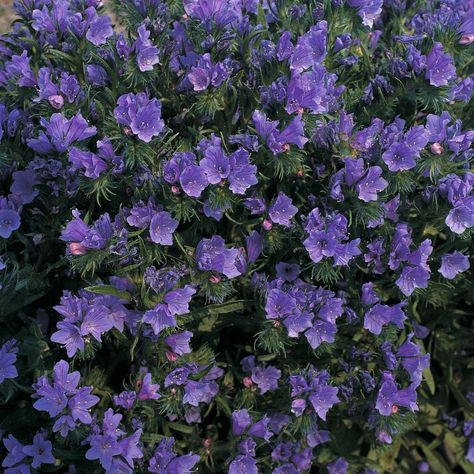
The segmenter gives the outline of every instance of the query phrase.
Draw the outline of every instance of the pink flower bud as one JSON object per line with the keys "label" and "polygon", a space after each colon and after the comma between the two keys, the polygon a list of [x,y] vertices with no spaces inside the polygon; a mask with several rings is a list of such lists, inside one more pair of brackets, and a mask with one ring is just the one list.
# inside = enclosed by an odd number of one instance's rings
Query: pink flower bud
{"label": "pink flower bud", "polygon": [[262,224],[262,227],[266,230],[268,231],[272,229],[273,225],[273,224],[270,219],[265,219]]}
{"label": "pink flower bud", "polygon": [[76,242],[72,242],[68,244],[68,246],[69,252],[73,255],[77,256],[84,255],[87,253],[87,249],[80,243]]}
{"label": "pink flower bud", "polygon": [[166,355],[167,360],[171,362],[175,362],[178,358],[178,355],[175,353],[171,351],[166,351],[165,355]]}
{"label": "pink flower bud", "polygon": [[243,379],[243,383],[245,387],[249,388],[252,387],[253,383],[252,379],[249,377],[244,377]]}
{"label": "pink flower bud", "polygon": [[462,35],[459,41],[459,44],[466,45],[467,45],[471,44],[474,40],[474,34],[465,34],[463,35]]}
{"label": "pink flower bud", "polygon": [[209,278],[209,282],[215,284],[220,283],[221,279],[221,277],[217,275],[214,275]]}
{"label": "pink flower bud", "polygon": [[399,408],[398,406],[394,404],[393,406],[392,404],[391,411],[394,414],[398,412]]}
{"label": "pink flower bud", "polygon": [[133,132],[131,128],[126,126],[126,127],[123,128],[123,130],[124,134],[128,136],[132,136],[133,134]]}
{"label": "pink flower bud", "polygon": [[297,112],[300,114],[303,114],[304,113],[304,109],[305,108],[302,107],[298,108]]}
{"label": "pink flower bud", "polygon": [[297,171],[296,174],[297,177],[304,177],[305,174],[303,169],[301,169]]}
{"label": "pink flower bud", "polygon": [[62,108],[64,105],[64,98],[60,95],[52,95],[48,97],[48,101],[53,108],[58,110]]}
{"label": "pink flower bud", "polygon": [[177,195],[181,194],[181,190],[178,186],[174,185],[172,185],[171,190],[172,193],[176,195]]}
{"label": "pink flower bud", "polygon": [[431,145],[430,149],[433,154],[439,155],[443,153],[444,152],[444,148],[440,143],[436,142]]}
{"label": "pink flower bud", "polygon": [[285,144],[282,146],[282,150],[285,152],[289,151],[290,150],[290,146],[289,144]]}

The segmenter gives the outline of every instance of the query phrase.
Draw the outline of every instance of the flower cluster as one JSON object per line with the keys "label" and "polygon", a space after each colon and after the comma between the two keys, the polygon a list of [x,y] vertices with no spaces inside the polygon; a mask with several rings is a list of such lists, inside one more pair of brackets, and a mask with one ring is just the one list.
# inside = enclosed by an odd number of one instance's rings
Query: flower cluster
{"label": "flower cluster", "polygon": [[474,396],[468,368],[474,367],[472,266],[474,221],[472,98],[473,88],[474,2],[463,0],[296,0],[107,0],[15,0],[18,19],[0,40],[0,459],[6,474],[46,471],[183,474],[188,472],[297,474],[322,470],[331,474],[400,472],[469,472],[474,461]]}

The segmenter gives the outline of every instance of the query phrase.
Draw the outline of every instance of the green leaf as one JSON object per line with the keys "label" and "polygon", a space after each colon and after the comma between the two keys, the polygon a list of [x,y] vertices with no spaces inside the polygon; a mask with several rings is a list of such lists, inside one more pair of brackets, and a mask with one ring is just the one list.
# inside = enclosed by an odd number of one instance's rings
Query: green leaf
{"label": "green leaf", "polygon": [[90,286],[85,288],[85,290],[93,293],[105,295],[111,295],[127,301],[131,301],[131,294],[128,292],[119,290],[111,285],[97,285],[95,286]]}
{"label": "green leaf", "polygon": [[192,434],[194,430],[195,429],[191,426],[185,425],[178,423],[173,422],[169,422],[168,425],[169,427],[175,431],[176,431],[187,434]]}

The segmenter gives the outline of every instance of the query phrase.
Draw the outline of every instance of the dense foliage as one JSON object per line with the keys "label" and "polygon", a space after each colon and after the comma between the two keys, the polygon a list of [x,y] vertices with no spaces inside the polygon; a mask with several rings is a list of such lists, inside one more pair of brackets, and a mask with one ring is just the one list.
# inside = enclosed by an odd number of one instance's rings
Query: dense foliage
{"label": "dense foliage", "polygon": [[15,0],[18,19],[0,40],[0,455],[5,474],[42,472],[293,474],[307,472],[351,473],[474,472],[474,282],[470,263],[474,222],[474,174],[470,170],[473,153],[474,7],[473,0],[115,0],[113,22],[98,0]]}

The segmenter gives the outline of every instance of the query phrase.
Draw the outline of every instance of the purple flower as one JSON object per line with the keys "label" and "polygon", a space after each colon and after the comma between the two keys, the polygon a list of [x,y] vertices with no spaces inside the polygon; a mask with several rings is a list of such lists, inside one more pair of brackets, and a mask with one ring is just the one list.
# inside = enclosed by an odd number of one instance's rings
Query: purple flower
{"label": "purple flower", "polygon": [[17,359],[18,347],[16,346],[17,342],[15,339],[11,339],[3,344],[0,350],[0,385],[7,379],[13,379],[17,377],[18,373],[16,367],[14,365]]}
{"label": "purple flower", "polygon": [[285,227],[290,227],[290,221],[297,212],[298,208],[292,204],[292,200],[287,196],[284,193],[280,192],[275,200],[272,204],[269,209],[269,216],[273,222],[281,225]]}
{"label": "purple flower", "polygon": [[262,252],[263,248],[263,239],[260,233],[254,230],[249,235],[245,237],[247,256],[248,262],[252,263],[256,261]]}
{"label": "purple flower", "polygon": [[73,169],[82,169],[86,177],[94,179],[98,178],[107,168],[107,163],[94,153],[88,151],[84,151],[80,149],[75,147],[71,147],[69,154],[69,162],[73,165]]}
{"label": "purple flower", "polygon": [[431,50],[426,57],[426,69],[425,78],[429,80],[431,85],[438,87],[448,85],[449,80],[456,78],[456,69],[453,63],[452,58],[450,55],[444,52],[442,43],[435,42]]}
{"label": "purple flower", "polygon": [[270,367],[255,367],[252,371],[252,380],[258,387],[260,391],[260,395],[261,394],[278,389],[278,381],[281,376],[281,371],[274,367],[268,366]]}
{"label": "purple flower", "polygon": [[337,333],[337,328],[336,324],[327,321],[319,320],[315,320],[312,325],[310,324],[310,329],[305,332],[305,336],[312,349],[315,349],[320,346],[322,342],[332,343],[335,341],[335,337]]}
{"label": "purple flower", "polygon": [[348,0],[348,4],[352,7],[357,9],[357,13],[362,20],[362,23],[372,29],[373,24],[379,17],[382,12],[383,0]]}
{"label": "purple flower", "polygon": [[257,461],[252,457],[248,455],[239,455],[230,463],[229,467],[228,474],[258,474]]}
{"label": "purple flower", "polygon": [[183,398],[183,403],[196,407],[201,403],[209,404],[212,400],[217,394],[219,390],[217,383],[213,382],[204,382],[189,380],[185,386],[185,390]]}
{"label": "purple flower", "polygon": [[470,268],[469,258],[460,252],[455,250],[452,254],[446,254],[442,255],[441,260],[441,266],[438,271],[447,279],[454,279],[456,275],[465,271]]}
{"label": "purple flower", "polygon": [[203,169],[199,166],[195,165],[191,165],[186,167],[180,176],[179,181],[184,191],[188,196],[198,198],[201,196],[203,190],[207,187],[209,183],[205,173]]}
{"label": "purple flower", "polygon": [[84,340],[81,333],[80,329],[72,323],[65,321],[61,321],[57,323],[58,331],[54,332],[51,336],[51,341],[64,345],[66,349],[68,357],[73,357],[78,350],[82,352],[84,349]]}
{"label": "purple flower", "polygon": [[122,453],[122,449],[114,436],[107,434],[102,435],[91,435],[89,438],[90,447],[85,455],[86,459],[91,460],[98,460],[103,468],[108,471],[111,467],[114,456],[118,456]]}
{"label": "purple flower", "polygon": [[406,407],[412,411],[418,410],[418,406],[416,402],[417,398],[416,390],[413,386],[403,389],[398,389],[393,376],[390,372],[383,372],[382,382],[377,397],[376,404],[376,408],[382,416],[388,416],[397,411],[398,406]]}
{"label": "purple flower", "polygon": [[202,239],[196,248],[195,256],[200,270],[211,271],[222,273],[228,278],[233,278],[241,275],[241,271],[237,268],[239,254],[239,250],[233,248],[229,249],[225,248],[225,242],[223,238],[215,234],[211,239]]}
{"label": "purple flower", "polygon": [[420,346],[412,342],[413,333],[409,334],[407,339],[399,348],[396,354],[396,357],[401,360],[402,365],[409,375],[410,376],[410,380],[415,387],[419,386],[421,383],[423,370],[429,367],[430,358],[429,354],[421,355]]}
{"label": "purple flower", "polygon": [[143,24],[138,27],[138,37],[131,48],[136,52],[137,58],[137,62],[140,72],[152,71],[154,65],[159,64],[159,49],[155,47],[150,39],[150,31],[147,30],[145,25]]}
{"label": "purple flower", "polygon": [[41,433],[37,433],[33,438],[33,442],[31,445],[27,445],[23,447],[23,452],[25,455],[33,457],[31,464],[32,468],[37,468],[43,464],[54,464],[55,459],[52,453],[52,443],[45,438],[45,434]]}
{"label": "purple flower", "polygon": [[159,335],[162,330],[168,328],[173,328],[177,326],[176,320],[173,315],[171,315],[166,304],[157,304],[154,309],[146,311],[143,316],[142,320],[143,322],[151,325],[155,335]]}
{"label": "purple flower", "polygon": [[399,171],[408,170],[416,166],[416,162],[415,160],[416,154],[404,141],[399,143],[395,143],[390,146],[388,150],[383,153],[382,158],[387,165],[390,171]]}
{"label": "purple flower", "polygon": [[154,136],[158,136],[163,130],[165,126],[164,122],[161,118],[161,102],[155,98],[150,100],[145,92],[135,94],[131,93],[120,96],[117,102],[117,106],[114,110],[114,115],[118,123],[130,127],[131,131],[140,139],[146,142],[150,142]]}
{"label": "purple flower", "polygon": [[196,18],[205,24],[209,24],[209,22],[213,22],[216,26],[221,27],[227,26],[236,20],[241,17],[242,13],[239,4],[232,2],[229,0],[184,0],[184,7],[186,14],[193,18]]}
{"label": "purple flower", "polygon": [[13,231],[17,230],[20,226],[20,217],[17,211],[10,209],[0,209],[0,237],[6,239],[10,237]]}
{"label": "purple flower", "polygon": [[55,150],[60,153],[64,153],[75,141],[83,141],[95,135],[96,133],[96,127],[89,127],[87,122],[79,112],[70,119],[65,118],[61,113],[56,113],[51,116],[49,121],[44,118],[39,119],[41,124],[45,129],[46,133],[41,131],[38,139],[31,138],[27,140],[27,145],[39,154],[48,154]]}
{"label": "purple flower", "polygon": [[173,446],[175,441],[173,437],[163,439],[157,447],[153,456],[149,461],[148,470],[153,473],[160,474],[181,474],[190,473],[193,468],[199,460],[200,456],[189,453],[189,454],[178,456],[174,453]]}
{"label": "purple flower", "polygon": [[[456,202],[451,210],[445,220],[446,225],[450,228],[451,231],[457,234],[462,234],[467,229],[474,226],[474,196],[471,196],[464,199],[462,199]],[[1,229],[1,216],[0,218],[0,231]]]}
{"label": "purple flower", "polygon": [[186,354],[191,353],[191,349],[189,344],[192,337],[193,333],[189,331],[184,331],[184,332],[171,335],[165,338],[165,343],[171,348],[172,352],[178,355],[178,356]]}
{"label": "purple flower", "polygon": [[348,471],[349,464],[344,458],[340,457],[341,458],[338,458],[327,466],[328,473],[331,474],[347,474],[347,469]]}
{"label": "purple flower", "polygon": [[100,399],[96,395],[91,395],[92,387],[82,387],[71,397],[68,403],[68,407],[71,411],[71,416],[74,421],[78,420],[85,424],[90,424],[92,420],[89,410],[90,408],[98,403]]}
{"label": "purple flower", "polygon": [[381,176],[382,172],[381,168],[377,166],[369,167],[366,175],[357,183],[356,188],[358,195],[361,200],[366,202],[373,201],[377,201],[377,193],[383,191],[388,186],[388,182],[383,178]]}
{"label": "purple flower", "polygon": [[299,265],[281,262],[276,265],[277,276],[282,279],[288,282],[292,282],[297,279],[301,270]]}
{"label": "purple flower", "polygon": [[365,315],[364,320],[364,328],[368,330],[372,333],[378,335],[380,334],[383,326],[390,323],[401,329],[403,328],[403,323],[406,318],[406,316],[402,309],[405,303],[401,303],[391,306],[383,305],[378,303],[370,309]]}
{"label": "purple flower", "polygon": [[178,221],[172,218],[169,212],[163,211],[155,214],[152,218],[150,224],[150,237],[153,242],[162,245],[169,246],[173,244],[173,233],[179,225]]}
{"label": "purple flower", "polygon": [[[4,445],[8,452],[2,462],[2,466],[7,468],[14,466],[22,461],[27,455],[23,452],[23,444],[18,441],[14,436],[10,434],[2,440]],[[27,471],[29,473],[29,467]]]}
{"label": "purple flower", "polygon": [[252,420],[247,410],[243,409],[239,410],[232,411],[232,435],[237,436],[241,436],[244,432],[247,427],[249,427],[252,422]]}
{"label": "purple flower", "polygon": [[258,183],[257,176],[256,178],[257,167],[249,163],[249,153],[242,148],[240,148],[229,156],[230,168],[230,172],[228,176],[229,184],[229,189],[235,194],[241,195],[245,193],[248,188]]}
{"label": "purple flower", "polygon": [[279,289],[271,289],[267,296],[267,299],[265,309],[267,319],[272,319],[283,318],[290,315],[296,308],[296,300],[291,296],[285,293]]}
{"label": "purple flower", "polygon": [[27,170],[24,171],[17,171],[12,174],[13,182],[10,188],[11,192],[19,196],[23,204],[31,203],[34,199],[40,192],[34,187],[38,182],[36,174],[33,171]]}
{"label": "purple flower", "polygon": [[406,265],[403,269],[401,274],[395,283],[400,289],[405,296],[410,296],[416,288],[428,288],[428,281],[430,277],[430,273],[427,269],[420,266],[412,266]]}
{"label": "purple flower", "polygon": [[164,301],[167,305],[168,310],[171,315],[181,315],[189,313],[189,304],[192,297],[196,292],[195,288],[187,284],[183,289],[176,289],[167,293],[164,298]]}
{"label": "purple flower", "polygon": [[337,396],[339,389],[323,383],[317,385],[316,389],[309,394],[309,400],[313,407],[315,411],[321,419],[326,420],[326,416],[328,412],[333,406],[339,402],[339,398]]}
{"label": "purple flower", "polygon": [[114,34],[111,22],[111,19],[107,16],[99,16],[95,14],[94,18],[91,22],[88,30],[86,34],[86,38],[97,47],[106,43],[107,38],[111,37]]}
{"label": "purple flower", "polygon": [[138,399],[142,401],[153,399],[158,399],[161,395],[156,392],[161,387],[157,384],[151,384],[151,373],[147,373],[143,379],[141,383],[140,390],[137,396]]}

